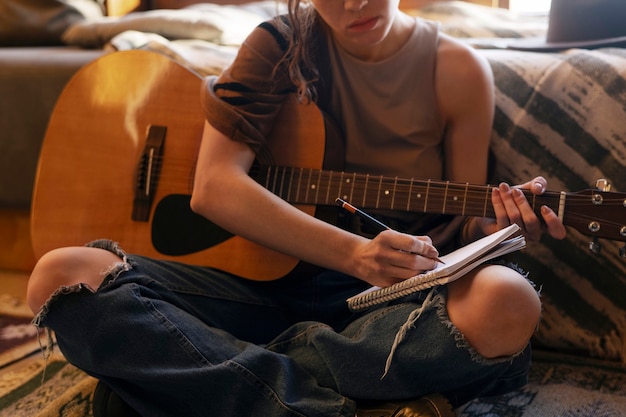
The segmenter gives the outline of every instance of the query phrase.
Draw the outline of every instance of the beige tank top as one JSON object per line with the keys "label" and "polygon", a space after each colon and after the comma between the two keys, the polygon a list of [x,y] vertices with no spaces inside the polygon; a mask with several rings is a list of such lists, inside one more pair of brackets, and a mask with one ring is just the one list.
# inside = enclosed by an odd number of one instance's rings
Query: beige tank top
{"label": "beige tank top", "polygon": [[333,42],[328,42],[332,70],[333,90],[330,104],[331,110],[344,130],[346,149],[346,171],[421,179],[441,179],[443,174],[443,163],[441,147],[443,129],[437,106],[434,84],[434,79],[438,38],[438,23],[417,19],[415,28],[409,40],[396,54],[381,62],[372,63],[358,60]]}

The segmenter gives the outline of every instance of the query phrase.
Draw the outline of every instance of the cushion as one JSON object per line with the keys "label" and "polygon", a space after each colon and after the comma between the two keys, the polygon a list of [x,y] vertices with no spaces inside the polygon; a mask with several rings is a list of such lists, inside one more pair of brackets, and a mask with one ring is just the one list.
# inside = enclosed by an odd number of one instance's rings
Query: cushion
{"label": "cushion", "polygon": [[[5,98],[0,101],[0,188],[0,208],[26,209],[30,207],[39,153],[51,112],[60,93],[73,74],[80,68],[103,54],[102,50],[89,50],[57,46],[30,46],[26,47],[0,47],[0,97]],[[11,239],[12,233],[0,227],[3,238]]]}
{"label": "cushion", "polygon": [[520,15],[505,9],[496,8],[469,3],[465,1],[445,1],[432,3],[419,9],[407,9],[406,13],[427,19],[441,22],[441,29],[446,33],[457,38],[468,39],[516,38],[541,37],[546,35],[548,19],[546,15]]}
{"label": "cushion", "polygon": [[93,0],[1,0],[0,5],[0,46],[33,46],[56,45],[61,44],[61,35],[66,29],[70,25],[89,17],[102,16],[102,11],[98,3]]}
{"label": "cushion", "polygon": [[272,16],[278,11],[275,1],[271,0],[266,2],[242,6],[232,6],[207,3],[189,6],[182,9],[167,9],[136,12],[120,17],[105,17],[95,20],[80,22],[71,26],[63,36],[64,41],[71,45],[86,47],[102,47],[114,37],[128,30],[158,34],[170,40],[179,39],[191,39],[208,41],[223,45],[240,45],[255,26]]}

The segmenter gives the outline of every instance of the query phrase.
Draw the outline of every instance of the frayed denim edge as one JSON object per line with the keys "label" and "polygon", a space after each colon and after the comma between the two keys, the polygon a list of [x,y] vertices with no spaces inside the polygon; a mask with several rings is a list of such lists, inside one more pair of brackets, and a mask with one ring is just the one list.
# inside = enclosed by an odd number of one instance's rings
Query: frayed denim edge
{"label": "frayed denim edge", "polygon": [[522,354],[525,350],[525,347],[513,355],[504,356],[495,358],[488,358],[479,353],[476,349],[471,346],[465,337],[455,325],[451,321],[448,316],[443,296],[437,305],[437,314],[444,324],[449,329],[455,340],[457,347],[467,349],[472,360],[479,364],[489,365],[512,361],[518,356]]}
{"label": "frayed denim edge", "polygon": [[[404,339],[409,330],[414,327],[415,323],[426,309],[434,305],[437,314],[442,323],[450,330],[450,334],[454,337],[457,348],[467,349],[472,360],[479,364],[489,365],[512,361],[524,352],[525,348],[512,355],[495,358],[486,358],[472,347],[465,337],[449,318],[446,307],[446,299],[444,295],[438,292],[437,288],[435,287],[430,290],[421,306],[411,312],[405,322],[400,328],[396,334],[394,341],[387,359],[383,375],[381,377],[381,381],[386,376],[390,368],[396,350],[398,346]],[[535,285],[520,268],[513,265],[507,265],[519,272],[535,287]]]}
{"label": "frayed denim edge", "polygon": [[[102,273],[105,278],[100,286],[100,288],[114,281],[121,273],[132,269],[133,264],[128,258],[127,254],[119,247],[118,243],[107,239],[99,239],[88,243],[84,246],[108,250],[121,258],[120,262],[115,263]],[[42,323],[49,312],[51,304],[64,295],[75,293],[85,290],[92,292],[95,291],[87,285],[82,283],[69,286],[62,286],[53,293],[44,304],[39,312],[30,323],[36,327],[38,334],[42,329]],[[53,352],[54,343],[55,344],[52,332],[49,328],[45,327],[43,329],[46,335],[46,341],[45,346],[39,337],[40,350],[42,351],[46,363]],[[45,370],[42,376],[42,382],[45,377]]]}
{"label": "frayed denim edge", "polygon": [[436,300],[443,300],[443,297],[439,294],[435,294],[436,289],[432,288],[427,295],[421,306],[410,313],[405,323],[400,328],[396,334],[394,341],[389,354],[387,358],[383,375],[381,377],[381,381],[386,376],[390,368],[396,350],[398,346],[404,339],[408,331],[413,328],[415,323],[426,309],[435,304]]}
{"label": "frayed denim edge", "polygon": [[[98,248],[107,250],[115,254],[121,258],[121,261],[113,264],[108,269],[103,271],[102,274],[105,278],[100,286],[100,289],[114,280],[123,272],[131,270],[133,265],[129,260],[127,254],[119,247],[118,243],[107,239],[99,239],[88,243],[84,246],[89,247]],[[31,323],[40,328],[42,323],[49,311],[50,304],[63,295],[79,292],[84,289],[94,292],[94,290],[84,283],[80,283],[69,286],[62,286],[53,293],[42,307],[40,312],[35,316]]]}
{"label": "frayed denim edge", "polygon": [[[450,329],[451,333],[455,338],[456,343],[458,347],[468,349],[471,359],[478,363],[488,365],[501,363],[513,360],[524,353],[526,347],[523,348],[515,354],[511,355],[494,358],[487,358],[482,355],[471,346],[464,336],[449,319],[445,305],[445,301],[443,297],[437,306],[437,314],[445,325]],[[490,264],[498,264],[506,266],[514,270],[524,277],[532,286],[536,290],[539,297],[541,297],[541,288],[537,289],[536,285],[529,277],[529,273],[515,263],[502,261],[502,262],[495,261]],[[537,322],[537,329],[539,325]]]}

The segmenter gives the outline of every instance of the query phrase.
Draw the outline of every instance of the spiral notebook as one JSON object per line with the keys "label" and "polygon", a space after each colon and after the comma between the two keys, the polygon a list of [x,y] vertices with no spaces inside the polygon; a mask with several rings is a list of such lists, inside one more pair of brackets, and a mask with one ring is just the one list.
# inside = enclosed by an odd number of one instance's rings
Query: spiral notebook
{"label": "spiral notebook", "polygon": [[520,235],[511,237],[520,229],[515,223],[506,228],[471,243],[441,257],[443,263],[439,263],[436,268],[385,288],[372,287],[346,300],[351,311],[358,311],[382,303],[394,300],[431,287],[451,282],[463,276],[473,269],[485,262],[511,252],[524,248],[526,244],[524,237]]}

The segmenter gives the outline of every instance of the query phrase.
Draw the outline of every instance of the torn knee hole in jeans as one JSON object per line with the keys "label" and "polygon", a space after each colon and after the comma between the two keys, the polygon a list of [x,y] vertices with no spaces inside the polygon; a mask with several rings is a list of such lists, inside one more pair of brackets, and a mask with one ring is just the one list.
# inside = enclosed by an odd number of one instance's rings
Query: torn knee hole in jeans
{"label": "torn knee hole in jeans", "polygon": [[108,239],[101,239],[95,240],[85,246],[107,250],[115,254],[120,258],[120,262],[114,263],[106,270],[101,273],[106,277],[102,285],[110,282],[116,278],[121,273],[132,269],[132,265],[128,258],[126,252],[119,247],[118,243]]}
{"label": "torn knee hole in jeans", "polygon": [[524,352],[525,347],[515,354],[496,358],[487,358],[483,356],[471,346],[459,329],[452,323],[447,314],[444,295],[440,293],[433,287],[429,292],[421,305],[411,312],[404,324],[400,327],[396,335],[385,365],[384,371],[380,379],[383,380],[388,373],[393,361],[394,355],[398,347],[406,337],[409,331],[415,327],[415,323],[422,315],[426,311],[431,308],[435,309],[437,315],[443,324],[450,330],[450,334],[454,337],[457,348],[467,350],[472,360],[477,363],[487,365],[510,361]]}
{"label": "torn knee hole in jeans", "polygon": [[[33,319],[31,323],[36,327],[38,332],[45,331],[45,343],[39,336],[40,349],[43,354],[46,364],[52,352],[55,342],[51,330],[43,325],[43,321],[49,312],[50,306],[64,296],[70,294],[83,292],[94,293],[94,289],[84,283],[77,283],[77,284],[66,286],[62,286],[52,293],[39,312]],[[84,246],[108,250],[115,254],[120,258],[120,262],[115,262],[100,273],[105,277],[98,289],[102,288],[111,283],[122,273],[131,270],[133,266],[126,253],[121,249],[117,243],[106,239],[99,239],[91,242]],[[45,366],[42,378],[42,382],[45,377]]]}

